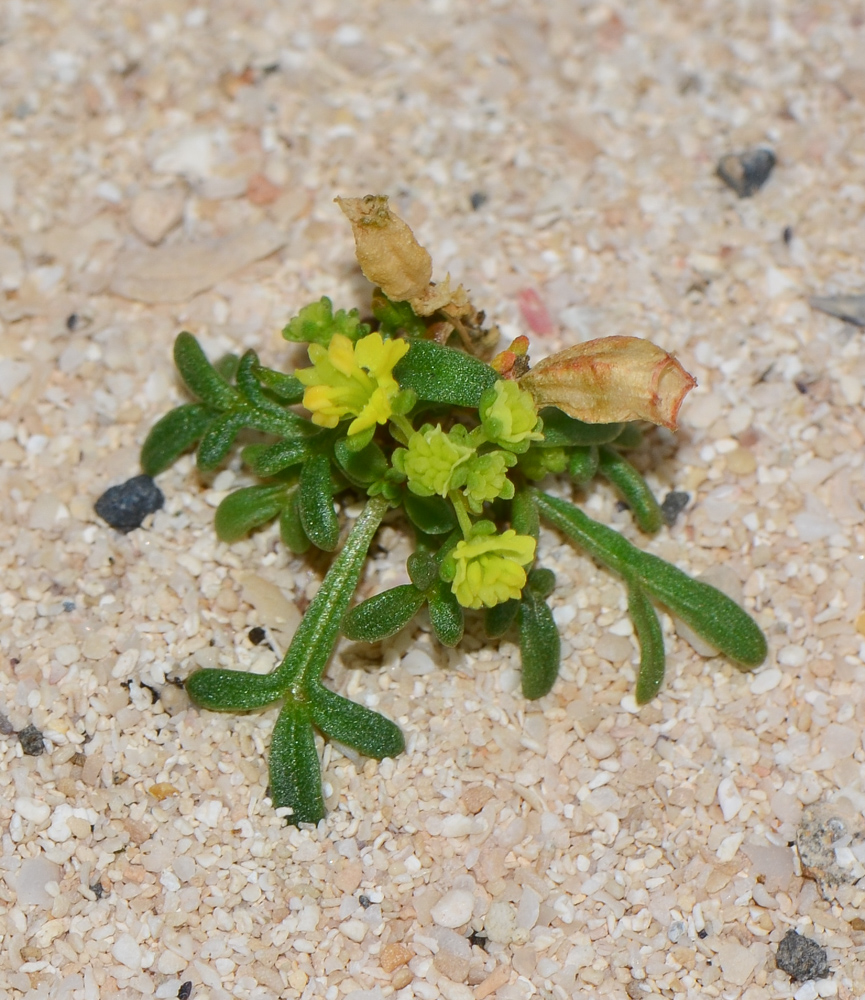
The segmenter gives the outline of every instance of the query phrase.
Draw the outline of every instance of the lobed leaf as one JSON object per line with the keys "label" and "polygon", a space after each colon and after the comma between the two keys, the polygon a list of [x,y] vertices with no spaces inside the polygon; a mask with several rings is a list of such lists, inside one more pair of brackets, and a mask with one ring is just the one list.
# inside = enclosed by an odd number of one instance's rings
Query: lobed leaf
{"label": "lobed leaf", "polygon": [[363,511],[356,521],[341,550],[331,565],[318,591],[309,606],[294,636],[284,659],[276,673],[287,685],[300,684],[307,686],[320,676],[328,662],[338,637],[341,623],[357,586],[369,546],[389,503],[384,497],[369,498]]}
{"label": "lobed leaf", "polygon": [[210,363],[195,337],[190,333],[184,331],[179,334],[175,341],[174,350],[174,358],[176,366],[184,382],[191,392],[204,402],[219,410],[224,410],[238,404],[241,400],[240,395]]}
{"label": "lobed leaf", "polygon": [[339,538],[339,524],[333,503],[333,488],[330,469],[330,461],[325,454],[313,454],[307,461],[301,473],[298,498],[298,506],[301,524],[307,536],[314,545],[325,551],[335,551]]}
{"label": "lobed leaf", "polygon": [[192,701],[200,707],[215,711],[250,711],[263,708],[283,697],[283,687],[272,674],[262,675],[241,671],[222,669],[203,669],[194,672],[186,679],[184,686]]}
{"label": "lobed leaf", "polygon": [[317,684],[309,693],[308,707],[313,724],[326,737],[352,748],[365,756],[380,760],[386,757],[395,757],[405,749],[405,740],[402,732],[396,724],[382,715],[335,693]]}
{"label": "lobed leaf", "polygon": [[195,403],[180,406],[168,412],[152,427],[142,447],[140,459],[143,471],[152,477],[167,469],[183,453],[194,446],[197,441],[204,435],[212,421],[217,417],[217,411],[205,404]]}
{"label": "lobed leaf", "polygon": [[233,542],[243,537],[251,530],[270,521],[280,513],[286,501],[286,486],[282,484],[276,486],[255,486],[239,489],[225,497],[218,506],[215,515],[215,526],[218,537],[225,542]]}
{"label": "lobed leaf", "polygon": [[300,517],[298,501],[299,487],[294,486],[288,493],[280,515],[280,535],[284,544],[295,554],[302,554],[307,551],[311,543],[303,527]]}
{"label": "lobed leaf", "polygon": [[646,592],[665,605],[709,643],[743,668],[750,669],[762,663],[768,653],[766,639],[756,622],[729,597],[710,585],[693,579],[664,560],[636,548],[616,531],[594,521],[569,502],[532,490],[541,515],[599,561],[629,580],[636,578]]}
{"label": "lobed leaf", "polygon": [[198,467],[203,471],[211,471],[215,469],[223,462],[231,448],[238,433],[244,427],[246,422],[244,414],[235,410],[230,410],[213,420],[209,426],[198,447],[197,458]]}
{"label": "lobed leaf", "polygon": [[301,403],[305,389],[302,383],[293,375],[281,373],[256,364],[253,369],[254,376],[264,388],[275,396],[283,405],[293,405]]}
{"label": "lobed leaf", "polygon": [[274,728],[270,746],[269,767],[271,798],[275,808],[290,808],[292,812],[287,821],[295,826],[301,823],[318,823],[325,815],[325,808],[322,794],[320,765],[315,743],[314,732],[307,705],[287,703],[281,711]]}
{"label": "lobed leaf", "polygon": [[656,696],[663,682],[665,671],[665,650],[662,629],[657,613],[643,590],[638,584],[631,582],[628,589],[628,606],[640,646],[641,656],[635,695],[638,704],[645,704]]}
{"label": "lobed leaf", "polygon": [[664,521],[661,509],[649,486],[639,471],[615,449],[610,447],[600,447],[599,452],[599,471],[615,488],[629,506],[640,529],[647,533],[656,533],[663,525]]}
{"label": "lobed leaf", "polygon": [[318,302],[311,303],[300,310],[299,314],[290,321],[282,331],[283,338],[290,341],[328,345],[334,334],[338,333],[356,341],[370,332],[370,326],[360,323],[358,309],[353,309],[348,312],[341,310],[333,312],[331,300],[324,295]]}
{"label": "lobed leaf", "polygon": [[558,675],[561,655],[560,637],[549,607],[545,600],[536,596],[531,589],[527,588],[520,599],[518,613],[518,625],[522,664],[522,692],[527,699],[535,700],[549,693]]}
{"label": "lobed leaf", "polygon": [[301,438],[292,438],[270,445],[252,444],[242,451],[243,460],[258,477],[267,478],[278,474],[286,469],[303,463],[313,454],[314,444],[312,440]]}
{"label": "lobed leaf", "polygon": [[354,641],[375,642],[391,637],[403,629],[416,616],[426,599],[424,593],[412,584],[406,584],[385,591],[369,598],[353,608],[347,613],[343,621],[342,628],[346,637]]}
{"label": "lobed leaf", "polygon": [[464,630],[464,612],[449,584],[440,579],[429,593],[429,612],[430,622],[434,633],[439,642],[448,647],[455,647],[462,638]]}
{"label": "lobed leaf", "polygon": [[426,324],[422,318],[417,316],[408,301],[394,302],[389,299],[380,288],[376,288],[373,293],[372,300],[372,313],[379,323],[379,329],[383,336],[390,336],[405,335],[411,337],[422,337],[426,331]]}
{"label": "lobed leaf", "polygon": [[594,478],[598,471],[599,465],[599,450],[596,445],[577,447],[570,453],[568,471],[572,479],[579,485],[586,485]]}

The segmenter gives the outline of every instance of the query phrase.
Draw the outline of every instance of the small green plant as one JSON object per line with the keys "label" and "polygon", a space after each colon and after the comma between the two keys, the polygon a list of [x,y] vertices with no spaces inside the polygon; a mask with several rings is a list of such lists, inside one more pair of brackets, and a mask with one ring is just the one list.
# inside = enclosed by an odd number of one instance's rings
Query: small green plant
{"label": "small green plant", "polygon": [[[185,686],[195,704],[216,711],[251,711],[282,702],[271,740],[269,767],[272,802],[295,823],[316,822],[325,816],[314,731],[376,759],[395,755],[405,748],[396,723],[327,689],[321,677],[341,632],[353,640],[376,642],[400,632],[426,605],[433,634],[447,647],[460,643],[467,615],[479,614],[491,640],[515,631],[522,655],[522,690],[529,700],[548,694],[558,675],[561,645],[548,601],[556,583],[553,572],[536,564],[540,520],[544,520],[622,578],[641,651],[635,699],[642,704],[657,695],[665,670],[664,642],[654,602],[665,606],[742,669],[754,668],[766,657],[766,639],[750,616],[726,595],[631,544],[616,531],[591,519],[571,502],[544,491],[539,484],[552,473],[567,476],[582,489],[596,477],[607,479],[625,499],[643,531],[656,532],[662,525],[661,511],[646,482],[623,454],[641,442],[637,417],[672,425],[683,395],[694,383],[673,358],[644,341],[613,337],[564,352],[529,369],[525,337],[488,363],[445,342],[455,335],[471,350],[490,339],[462,290],[433,285],[410,229],[389,212],[385,199],[361,199],[341,205],[353,222],[363,271],[379,283],[372,299],[373,325],[360,322],[357,310],[334,312],[327,297],[304,308],[282,331],[288,340],[307,342],[310,365],[287,375],[262,366],[253,350],[212,365],[190,333],[179,334],[173,355],[181,377],[197,401],[173,409],[154,426],[141,450],[143,471],[154,477],[194,446],[200,470],[213,471],[227,459],[240,432],[251,428],[269,439],[242,447],[241,460],[261,483],[235,490],[216,509],[216,534],[228,543],[277,518],[282,540],[293,552],[339,549],[282,662],[269,676],[224,669],[197,670]],[[349,608],[372,540],[385,513],[398,508],[416,543],[406,565],[410,581]],[[344,537],[333,499],[365,497],[365,506]]]}

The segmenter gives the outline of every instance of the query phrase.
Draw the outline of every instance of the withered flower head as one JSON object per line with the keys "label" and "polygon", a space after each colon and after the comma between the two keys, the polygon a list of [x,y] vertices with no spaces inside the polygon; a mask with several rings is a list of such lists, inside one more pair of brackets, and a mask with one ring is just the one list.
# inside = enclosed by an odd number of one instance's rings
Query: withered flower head
{"label": "withered flower head", "polygon": [[351,223],[355,240],[357,260],[366,278],[381,289],[390,300],[396,302],[411,300],[426,292],[432,276],[432,262],[429,254],[416,240],[409,226],[388,208],[388,197],[369,195],[362,198],[335,198],[336,202]]}
{"label": "withered flower head", "polygon": [[644,420],[675,430],[680,406],[686,394],[696,385],[696,381],[672,355],[644,339],[624,336],[614,336],[594,340],[568,348],[540,362],[519,380],[520,386],[530,392],[538,406],[555,406],[574,418],[589,423],[609,423]]}

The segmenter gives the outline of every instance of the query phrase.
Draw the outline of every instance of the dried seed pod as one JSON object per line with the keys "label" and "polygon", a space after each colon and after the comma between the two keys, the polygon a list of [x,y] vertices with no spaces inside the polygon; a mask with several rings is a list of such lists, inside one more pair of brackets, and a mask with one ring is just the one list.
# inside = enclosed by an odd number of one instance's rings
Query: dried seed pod
{"label": "dried seed pod", "polygon": [[429,286],[432,274],[432,263],[429,253],[419,245],[409,226],[388,208],[388,197],[369,195],[363,198],[338,198],[334,199],[351,223],[355,239],[357,260],[366,278],[381,289],[392,302],[404,301],[413,299],[425,293]]}
{"label": "dried seed pod", "polygon": [[521,387],[531,392],[538,406],[555,406],[574,418],[589,423],[608,423],[644,420],[675,430],[679,408],[686,394],[696,385],[696,381],[673,356],[646,340],[622,335],[590,341],[564,350],[540,362],[519,380]]}

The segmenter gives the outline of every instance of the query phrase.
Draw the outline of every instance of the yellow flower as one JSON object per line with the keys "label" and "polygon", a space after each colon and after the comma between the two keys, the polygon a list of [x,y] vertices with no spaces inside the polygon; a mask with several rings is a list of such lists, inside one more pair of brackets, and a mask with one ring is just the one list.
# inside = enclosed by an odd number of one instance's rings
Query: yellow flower
{"label": "yellow flower", "polygon": [[509,600],[519,598],[527,578],[524,567],[531,564],[535,556],[536,541],[530,536],[518,535],[512,528],[501,534],[478,534],[468,540],[461,540],[447,558],[443,567],[443,575],[452,579],[452,590],[461,606],[472,608],[491,607]]}
{"label": "yellow flower", "polygon": [[379,333],[372,333],[353,344],[347,336],[336,333],[327,347],[312,343],[307,351],[313,367],[298,370],[295,375],[306,388],[302,404],[311,412],[313,424],[329,428],[336,427],[340,420],[349,415],[355,416],[348,429],[349,435],[359,434],[377,424],[386,424],[392,413],[392,401],[399,391],[399,386],[392,374],[393,368],[408,350],[407,341],[396,339],[383,340]]}

